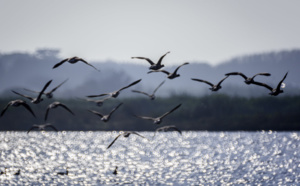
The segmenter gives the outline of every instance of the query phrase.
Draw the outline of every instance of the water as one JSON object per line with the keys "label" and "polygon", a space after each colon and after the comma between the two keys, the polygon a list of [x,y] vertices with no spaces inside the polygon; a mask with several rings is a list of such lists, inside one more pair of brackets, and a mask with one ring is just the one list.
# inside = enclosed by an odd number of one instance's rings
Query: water
{"label": "water", "polygon": [[[235,185],[300,185],[300,152],[299,148],[300,132],[270,132],[183,132],[182,136],[177,132],[158,133],[152,141],[153,132],[140,132],[146,139],[133,135],[128,138],[120,137],[110,149],[105,149],[120,132],[34,132],[27,134],[23,132],[0,132],[0,148],[1,152],[0,161],[0,171],[4,171],[6,166],[6,174],[0,175],[0,184],[21,185],[29,184],[34,185],[46,184],[59,185],[63,184],[72,185],[122,185],[126,184],[143,185]],[[57,172],[64,172],[68,167],[69,175],[57,175]],[[118,175],[112,173],[118,165]],[[13,175],[20,169],[20,175]]]}

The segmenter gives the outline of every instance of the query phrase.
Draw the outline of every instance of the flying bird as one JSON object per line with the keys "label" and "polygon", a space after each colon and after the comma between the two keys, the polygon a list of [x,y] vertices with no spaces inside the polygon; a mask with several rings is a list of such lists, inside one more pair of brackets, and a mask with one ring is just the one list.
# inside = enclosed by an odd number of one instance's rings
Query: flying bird
{"label": "flying bird", "polygon": [[98,100],[90,99],[84,99],[84,100],[89,102],[93,102],[97,105],[95,106],[101,107],[104,103],[104,101],[109,99],[112,97],[106,97],[106,98]]}
{"label": "flying bird", "polygon": [[153,94],[149,94],[145,92],[136,90],[132,90],[132,92],[139,93],[143,94],[147,96],[152,100],[156,99],[155,98],[155,94],[158,89],[163,85],[165,81],[163,81],[163,82],[159,84],[157,88],[151,93]]}
{"label": "flying bird", "polygon": [[271,91],[269,94],[273,96],[275,96],[280,95],[278,94],[285,92],[281,89],[280,89],[283,82],[287,76],[288,75],[288,71],[283,78],[278,84],[276,88],[272,88],[272,87],[266,84],[260,82],[256,82],[252,83],[254,84],[265,87]]}
{"label": "flying bird", "polygon": [[104,115],[98,112],[93,110],[88,110],[91,112],[101,117],[101,120],[105,122],[109,121],[109,120],[111,116],[123,103],[121,103],[112,110],[111,111],[108,115]]}
{"label": "flying bird", "polygon": [[154,118],[155,117],[140,116],[136,116],[136,117],[147,120],[151,120],[155,123],[153,124],[160,124],[162,121],[162,119],[177,109],[182,105],[180,104],[178,105],[171,110],[167,112],[161,116]]}
{"label": "flying bird", "polygon": [[43,100],[42,96],[47,87],[49,86],[52,81],[53,80],[51,80],[47,82],[44,86],[42,90],[38,95],[36,98],[31,97],[26,95],[21,94],[17,92],[13,91],[12,92],[23,97],[27,98],[27,99],[31,100],[32,103],[37,104],[41,102],[42,100],[43,102]]}
{"label": "flying bird", "polygon": [[132,57],[132,59],[143,59],[149,62],[151,66],[150,65],[149,69],[154,70],[158,70],[162,68],[163,67],[165,66],[162,64],[161,63],[164,57],[169,53],[171,52],[167,52],[167,53],[160,57],[160,58],[157,63],[155,63],[151,60],[149,58],[141,57]]}
{"label": "flying bird", "polygon": [[51,128],[56,131],[59,131],[50,123],[45,123],[47,124],[35,125],[36,124],[32,125],[32,127],[27,131],[27,135],[31,130],[36,129],[37,129],[41,131],[45,130],[45,129],[50,127]]}
{"label": "flying bird", "polygon": [[171,130],[178,131],[176,132],[180,133],[181,136],[182,134],[181,130],[180,130],[174,125],[170,125],[168,126],[164,126],[156,129],[156,130],[153,137],[154,138],[157,132],[163,131],[164,132]]}
{"label": "flying bird", "polygon": [[76,56],[69,58],[67,58],[61,61],[53,66],[53,69],[56,68],[66,62],[68,62],[72,64],[76,63],[80,61],[92,67],[98,71],[99,71],[97,68],[90,64],[86,61],[83,59]]}
{"label": "flying bird", "polygon": [[130,84],[129,85],[122,88],[113,92],[101,94],[99,95],[90,95],[86,97],[98,97],[102,96],[109,95],[109,97],[111,97],[115,98],[119,95],[121,91],[134,85],[140,82],[142,80],[140,79]]}
{"label": "flying bird", "polygon": [[[65,83],[68,79],[67,79],[60,84],[51,90],[52,91],[47,92],[43,92],[44,95],[46,95],[46,97],[50,99],[51,98],[53,97],[53,92],[57,90],[61,85]],[[31,90],[29,89],[25,89],[25,90],[36,93],[40,93],[41,92]]]}
{"label": "flying bird", "polygon": [[233,72],[225,74],[226,76],[235,75],[239,75],[245,79],[245,80],[244,82],[249,85],[249,84],[253,84],[254,80],[255,77],[259,75],[268,76],[272,75],[269,73],[258,73],[251,77],[247,77],[247,76],[240,72]]}
{"label": "flying bird", "polygon": [[1,118],[3,116],[7,109],[11,106],[18,107],[22,105],[23,106],[29,111],[30,111],[33,116],[36,117],[30,106],[24,101],[19,99],[11,101],[5,106],[6,107],[2,110],[1,114]]}
{"label": "flying bird", "polygon": [[132,134],[138,135],[139,136],[143,138],[145,138],[145,137],[136,132],[130,131],[132,132],[128,131],[127,132],[121,133],[111,142],[107,148],[107,149],[111,147],[120,136],[122,136],[126,138],[127,138]]}
{"label": "flying bird", "polygon": [[44,118],[46,122],[48,115],[48,114],[50,110],[50,109],[57,108],[59,106],[65,109],[70,112],[70,113],[74,115],[74,113],[65,105],[57,101],[54,102],[49,105],[48,106],[46,111],[45,118]]}
{"label": "flying bird", "polygon": [[180,74],[177,74],[178,69],[184,65],[186,65],[190,63],[186,62],[176,68],[174,72],[172,73],[169,72],[165,70],[153,70],[148,72],[148,74],[154,72],[162,72],[166,74],[167,74],[167,78],[172,79],[173,79],[180,76]]}
{"label": "flying bird", "polygon": [[217,91],[222,88],[221,84],[225,79],[229,77],[230,76],[226,76],[226,77],[222,79],[219,83],[215,85],[210,82],[209,82],[205,80],[192,78],[192,80],[202,82],[207,84],[211,86],[211,88],[208,88],[212,91]]}

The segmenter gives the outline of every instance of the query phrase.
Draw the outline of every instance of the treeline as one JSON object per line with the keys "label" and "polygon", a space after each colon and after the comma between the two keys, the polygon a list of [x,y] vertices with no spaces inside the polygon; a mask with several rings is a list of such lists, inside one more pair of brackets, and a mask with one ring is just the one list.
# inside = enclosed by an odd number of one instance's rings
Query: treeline
{"label": "treeline", "polygon": [[[269,130],[284,131],[300,130],[300,96],[282,96],[274,97],[270,96],[255,98],[236,97],[220,94],[213,94],[208,96],[196,97],[185,95],[177,95],[167,98],[158,98],[154,101],[144,98],[125,98],[109,99],[100,107],[96,106],[94,102],[87,102],[79,99],[57,100],[68,106],[75,114],[75,117],[62,108],[51,109],[48,116],[48,120],[44,121],[47,106],[55,100],[48,99],[36,105],[29,103],[38,118],[34,118],[25,108],[19,107],[10,107],[0,119],[0,131],[26,131],[34,124],[52,123],[58,130],[87,131],[99,130],[108,131],[115,130],[152,131],[161,126],[171,125],[175,125],[182,130],[197,130],[220,131],[235,131],[239,130],[246,131]],[[151,121],[140,119],[133,115],[157,117],[161,115],[175,107],[178,103],[182,103],[181,107],[163,119],[163,121],[160,125],[156,125]],[[100,120],[100,118],[88,111],[88,109],[97,111],[106,115],[121,102],[124,103],[112,116],[110,120],[106,123]],[[0,99],[0,103],[1,111],[7,104],[11,99]]]}

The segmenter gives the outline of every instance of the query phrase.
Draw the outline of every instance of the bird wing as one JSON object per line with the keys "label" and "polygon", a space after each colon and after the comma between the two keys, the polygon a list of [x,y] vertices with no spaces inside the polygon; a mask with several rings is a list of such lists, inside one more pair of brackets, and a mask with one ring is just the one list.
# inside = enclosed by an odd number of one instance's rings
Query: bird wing
{"label": "bird wing", "polygon": [[278,84],[276,89],[279,90],[283,81],[284,81],[287,76],[288,72],[287,72],[283,78]]}
{"label": "bird wing", "polygon": [[161,63],[164,57],[169,53],[170,53],[170,51],[168,52],[162,56],[160,58],[158,62],[157,61],[157,65],[161,65]]}
{"label": "bird wing", "polygon": [[89,98],[95,97],[99,97],[111,94],[109,93],[103,93],[105,94],[94,95],[90,95],[85,97],[91,97]]}
{"label": "bird wing", "polygon": [[37,98],[37,100],[39,100],[46,89],[50,84],[52,81],[53,80],[51,80],[47,82],[44,86],[42,90],[39,94]]}
{"label": "bird wing", "polygon": [[269,73],[259,73],[255,74],[252,78],[253,80],[256,76],[260,75],[267,76],[271,76],[271,74]]}
{"label": "bird wing", "polygon": [[101,117],[102,117],[104,116],[100,113],[96,111],[92,110],[87,110]]}
{"label": "bird wing", "polygon": [[151,117],[144,116],[140,116],[134,115],[136,117],[147,120],[155,120],[155,118]]}
{"label": "bird wing", "polygon": [[39,93],[41,92],[31,90],[29,89],[24,88],[24,90],[35,93]]}
{"label": "bird wing", "polygon": [[122,88],[117,91],[119,91],[123,90],[132,86],[140,82],[142,79],[140,79],[130,84],[129,85]]}
{"label": "bird wing", "polygon": [[119,134],[109,145],[107,148],[107,149],[111,147],[115,142],[122,134]]}
{"label": "bird wing", "polygon": [[179,68],[183,66],[184,65],[186,65],[190,63],[186,62],[176,68],[174,72],[176,74]]}
{"label": "bird wing", "polygon": [[168,75],[171,73],[165,70],[152,70],[148,72],[148,74],[154,72],[162,72]]}
{"label": "bird wing", "polygon": [[33,111],[29,105],[25,102],[22,102],[21,105],[25,107],[28,111],[30,111],[35,118],[36,118],[36,117]]}
{"label": "bird wing", "polygon": [[248,78],[247,76],[240,72],[233,72],[225,74],[227,76],[234,75],[238,75],[242,76],[245,80]]}
{"label": "bird wing", "polygon": [[49,127],[58,132],[57,128],[55,128],[52,124],[48,123],[50,124],[45,124],[45,127]]}
{"label": "bird wing", "polygon": [[50,93],[54,92],[56,89],[57,89],[69,79],[67,79],[60,84],[51,90]]}
{"label": "bird wing", "polygon": [[61,103],[60,103],[57,105],[62,107],[68,111],[73,115],[75,115],[67,106]]}
{"label": "bird wing", "polygon": [[161,116],[160,115],[161,120],[163,118],[177,109],[182,105],[180,104],[178,105],[168,112],[167,112]]}
{"label": "bird wing", "polygon": [[40,128],[36,125],[33,125],[27,132],[27,134],[32,130],[36,128]]}
{"label": "bird wing", "polygon": [[69,58],[67,58],[63,60],[53,66],[53,69],[56,68],[61,65],[65,62],[68,61]]}
{"label": "bird wing", "polygon": [[259,86],[262,86],[270,90],[271,91],[274,89],[270,86],[264,83],[259,82],[255,81],[254,81],[251,83]]}
{"label": "bird wing", "polygon": [[153,91],[153,95],[165,82],[165,80],[159,84],[157,88]]}
{"label": "bird wing", "polygon": [[146,138],[140,134],[136,132],[132,131],[133,132],[129,132],[129,133],[137,135],[143,138]]}
{"label": "bird wing", "polygon": [[230,76],[227,76],[223,78],[217,85],[218,86],[220,86],[223,81],[229,77]]}
{"label": "bird wing", "polygon": [[92,67],[98,71],[101,71],[97,69],[97,68],[86,61],[83,59],[81,57],[79,61],[81,61],[88,65]]}
{"label": "bird wing", "polygon": [[9,107],[10,106],[12,105],[13,101],[10,101],[5,107],[2,111],[1,114],[2,117],[6,111]]}
{"label": "bird wing", "polygon": [[113,109],[109,114],[109,118],[120,106],[124,103],[121,103]]}
{"label": "bird wing", "polygon": [[207,84],[213,87],[214,85],[212,83],[205,80],[200,79],[192,78],[192,80],[202,82]]}
{"label": "bird wing", "polygon": [[46,121],[47,119],[50,108],[49,106],[48,106],[46,111],[44,120]]}
{"label": "bird wing", "polygon": [[143,94],[147,96],[150,96],[148,93],[140,91],[134,90],[132,90],[132,92],[139,93]]}
{"label": "bird wing", "polygon": [[142,57],[132,57],[132,59],[143,59],[149,62],[151,64],[149,65],[154,65],[155,63],[148,58]]}

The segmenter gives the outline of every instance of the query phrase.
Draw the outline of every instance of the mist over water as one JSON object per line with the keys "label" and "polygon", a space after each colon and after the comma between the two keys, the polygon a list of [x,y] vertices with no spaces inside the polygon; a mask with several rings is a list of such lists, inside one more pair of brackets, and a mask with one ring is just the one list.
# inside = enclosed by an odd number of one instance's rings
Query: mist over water
{"label": "mist over water", "polygon": [[[125,184],[166,185],[215,185],[238,184],[255,185],[259,184],[274,185],[298,185],[300,181],[299,148],[300,132],[294,132],[187,132],[183,132],[181,136],[178,132],[159,133],[153,138],[154,132],[139,132],[148,139],[132,135],[128,138],[120,137],[110,149],[106,149],[112,140],[117,136],[120,132],[48,132],[41,132],[4,132],[0,132],[0,142],[1,160],[0,170],[7,168],[6,174],[0,175],[0,184],[20,185],[31,184],[65,184],[90,185]],[[57,175],[57,172],[64,172],[68,167],[69,175]],[[112,173],[118,165],[118,175]],[[20,175],[12,175],[20,169]]]}

